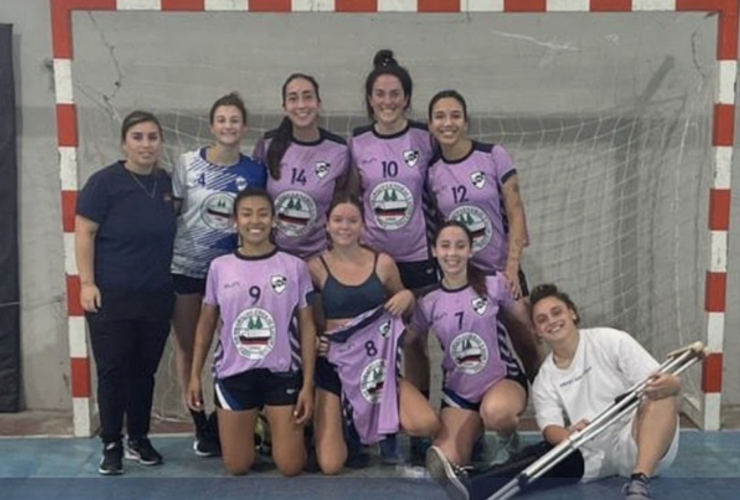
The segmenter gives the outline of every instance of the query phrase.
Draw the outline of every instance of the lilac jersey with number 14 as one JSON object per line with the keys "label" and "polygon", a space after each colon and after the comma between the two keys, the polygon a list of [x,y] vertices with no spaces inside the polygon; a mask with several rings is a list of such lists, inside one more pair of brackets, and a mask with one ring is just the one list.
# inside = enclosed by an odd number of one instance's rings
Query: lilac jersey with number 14
{"label": "lilac jersey with number 14", "polygon": [[[344,139],[320,128],[320,138],[314,142],[304,142],[292,139],[281,161],[280,179],[275,179],[268,175],[267,190],[274,201],[276,216],[276,243],[281,249],[305,259],[320,253],[327,248],[326,222],[327,214],[337,183],[346,176],[349,165],[349,151]],[[254,157],[266,162],[267,152],[276,131],[268,131],[255,148]]]}

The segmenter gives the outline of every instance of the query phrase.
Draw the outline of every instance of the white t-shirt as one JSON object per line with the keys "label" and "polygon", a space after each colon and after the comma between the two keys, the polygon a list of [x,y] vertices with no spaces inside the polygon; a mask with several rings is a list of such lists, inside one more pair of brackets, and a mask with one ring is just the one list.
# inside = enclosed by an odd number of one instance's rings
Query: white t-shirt
{"label": "white t-shirt", "polygon": [[[544,361],[534,382],[532,392],[538,426],[542,430],[551,425],[566,427],[584,419],[591,420],[614,402],[615,398],[654,373],[659,364],[635,339],[625,332],[610,328],[580,329],[580,338],[575,355],[569,367],[564,369],[556,366],[551,353]],[[632,414],[626,416],[619,422],[614,423],[585,447],[597,456],[589,458],[586,453],[587,460],[585,477],[598,476],[605,454],[611,450],[617,433],[631,423]]]}

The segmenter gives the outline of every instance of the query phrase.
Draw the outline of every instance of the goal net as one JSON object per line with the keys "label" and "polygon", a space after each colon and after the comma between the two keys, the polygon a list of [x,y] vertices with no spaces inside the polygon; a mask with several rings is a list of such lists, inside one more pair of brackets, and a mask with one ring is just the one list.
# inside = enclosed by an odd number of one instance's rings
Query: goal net
{"label": "goal net", "polygon": [[[119,134],[121,118],[135,108],[155,111],[165,128],[164,168],[170,168],[180,153],[210,143],[207,112],[214,99],[236,89],[248,103],[250,131],[244,147],[247,154],[260,134],[276,125],[281,116],[280,87],[288,74],[298,71],[315,75],[321,86],[324,127],[344,136],[368,120],[364,110],[363,84],[376,50],[390,47],[415,80],[412,117],[424,121],[429,98],[440,89],[457,88],[468,100],[471,135],[478,140],[502,144],[514,157],[519,172],[530,238],[522,266],[531,285],[554,281],[573,297],[587,326],[611,326],[628,331],[660,360],[670,350],[705,336],[704,279],[708,255],[707,206],[712,177],[711,118],[716,75],[716,21],[701,14],[641,13],[453,14],[338,14],[326,13],[260,14],[241,12],[178,13],[173,12],[74,12],[74,87],[80,134],[79,159],[81,183],[95,170],[120,157]],[[186,419],[170,345],[159,369],[155,402],[155,415],[168,419]],[[700,399],[698,369],[684,376],[688,399]],[[439,388],[439,353],[433,359],[433,388]]]}

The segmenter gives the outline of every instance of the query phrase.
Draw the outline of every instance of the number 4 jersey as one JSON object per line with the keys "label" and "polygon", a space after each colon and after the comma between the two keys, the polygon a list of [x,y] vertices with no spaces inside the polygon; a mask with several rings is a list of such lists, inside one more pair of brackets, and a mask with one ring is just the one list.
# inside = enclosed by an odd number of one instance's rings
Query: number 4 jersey
{"label": "number 4 jersey", "polygon": [[217,347],[214,356],[214,367],[217,378],[225,378],[252,369],[261,368],[276,372],[295,372],[301,368],[300,344],[300,334],[298,326],[298,312],[309,305],[314,290],[307,266],[301,259],[276,249],[272,253],[257,257],[246,257],[236,252],[216,258],[211,264],[207,277],[204,303],[219,308],[221,321]]}
{"label": "number 4 jersey", "polygon": [[327,334],[330,345],[327,357],[330,362],[336,366],[342,384],[343,400],[350,421],[354,426],[363,444],[372,444],[381,440],[385,435],[397,432],[400,426],[398,393],[399,355],[400,342],[404,332],[403,320],[387,312],[382,305],[355,318],[346,325]]}

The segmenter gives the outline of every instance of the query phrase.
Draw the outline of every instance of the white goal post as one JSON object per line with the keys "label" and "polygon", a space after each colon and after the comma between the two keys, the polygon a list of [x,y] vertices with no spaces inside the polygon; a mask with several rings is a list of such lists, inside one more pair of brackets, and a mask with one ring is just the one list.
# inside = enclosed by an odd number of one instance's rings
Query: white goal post
{"label": "white goal post", "polygon": [[[390,47],[415,80],[413,117],[424,121],[428,100],[437,90],[456,87],[468,100],[473,138],[503,144],[514,158],[520,175],[531,241],[523,265],[531,284],[554,280],[573,296],[587,325],[613,326],[630,332],[660,360],[671,349],[699,339],[711,350],[699,374],[687,374],[684,411],[705,430],[720,428],[732,149],[738,48],[738,4],[736,0],[50,0],[67,293],[69,339],[75,436],[91,435],[96,423],[90,353],[79,295],[79,279],[74,257],[74,211],[77,192],[92,171],[117,159],[119,118],[137,107],[155,112],[164,123],[166,144],[165,169],[180,152],[208,143],[207,110],[216,98],[235,89],[243,95],[250,111],[250,144],[280,119],[280,85],[288,74],[299,71],[315,75],[321,86],[324,126],[343,136],[367,121],[363,106],[363,82],[376,50]],[[171,360],[164,360],[158,380],[158,413],[183,411]]]}

